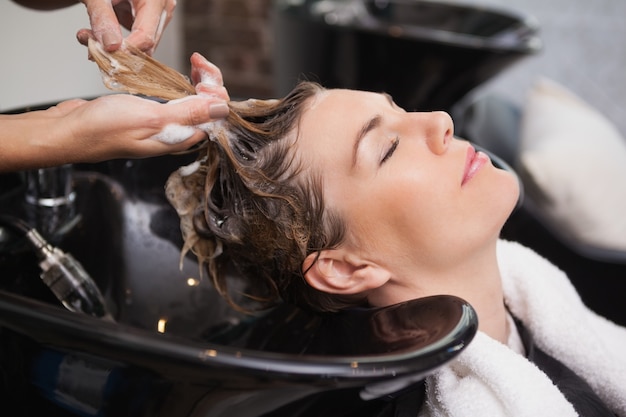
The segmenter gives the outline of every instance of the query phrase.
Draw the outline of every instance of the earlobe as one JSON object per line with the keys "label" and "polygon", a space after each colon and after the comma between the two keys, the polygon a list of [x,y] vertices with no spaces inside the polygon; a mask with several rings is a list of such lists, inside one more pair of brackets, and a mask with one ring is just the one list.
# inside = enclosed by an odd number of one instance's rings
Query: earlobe
{"label": "earlobe", "polygon": [[308,255],[303,264],[303,269],[307,283],[311,286],[321,291],[336,294],[357,294],[381,286],[389,280],[390,274],[383,268],[369,262],[351,256],[340,249],[331,249]]}

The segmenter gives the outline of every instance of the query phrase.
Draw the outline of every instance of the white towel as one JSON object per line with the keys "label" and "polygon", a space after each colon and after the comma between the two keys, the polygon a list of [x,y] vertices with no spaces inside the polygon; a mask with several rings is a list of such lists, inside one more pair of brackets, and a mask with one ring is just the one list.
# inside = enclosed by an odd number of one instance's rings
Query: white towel
{"label": "white towel", "polygon": [[[502,275],[505,300],[511,311],[529,329],[537,346],[566,365],[588,382],[605,404],[620,416],[626,417],[626,328],[618,326],[593,312],[585,306],[564,273],[532,250],[514,242],[500,241],[498,247],[498,259]],[[426,379],[426,402],[419,416],[497,416],[518,417],[555,416],[564,417],[577,415],[573,407],[545,374],[527,359],[479,331],[475,338],[459,356]]]}

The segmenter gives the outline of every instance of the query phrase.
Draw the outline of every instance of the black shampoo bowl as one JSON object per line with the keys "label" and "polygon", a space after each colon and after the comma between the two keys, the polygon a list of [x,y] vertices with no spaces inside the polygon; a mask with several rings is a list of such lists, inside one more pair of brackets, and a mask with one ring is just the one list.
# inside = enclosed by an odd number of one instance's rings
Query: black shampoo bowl
{"label": "black shampoo bowl", "polygon": [[537,23],[533,17],[502,9],[451,1],[395,0],[276,0],[273,11],[275,83],[278,95],[286,94],[301,77],[318,81],[327,87],[348,88],[386,92],[392,95],[398,104],[408,110],[451,110],[453,105],[475,88],[521,58],[537,52],[542,48]]}
{"label": "black shampoo bowl", "polygon": [[[187,256],[179,270],[181,241],[177,216],[165,199],[163,187],[169,173],[190,161],[185,155],[143,160],[127,160],[73,167],[74,209],[51,240],[85,267],[103,294],[114,322],[66,310],[40,280],[36,257],[22,239],[0,226],[0,395],[4,406],[16,410],[15,416],[205,416],[209,417],[232,416],[306,416],[309,409],[325,404],[327,416],[374,415],[390,403],[379,400],[362,400],[359,394],[387,381],[414,383],[457,355],[472,340],[478,326],[473,308],[458,298],[443,296],[424,299],[380,309],[355,310],[328,316],[316,316],[285,304],[258,316],[246,316],[231,309],[205,279],[200,279],[197,261]],[[0,197],[0,213],[27,219],[40,218],[23,200],[24,188],[21,172],[0,176],[3,185]]]}

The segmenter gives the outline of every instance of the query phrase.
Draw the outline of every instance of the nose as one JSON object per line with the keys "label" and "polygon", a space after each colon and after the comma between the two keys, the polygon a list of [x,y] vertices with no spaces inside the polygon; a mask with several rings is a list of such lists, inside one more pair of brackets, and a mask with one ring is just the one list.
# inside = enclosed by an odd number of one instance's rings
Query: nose
{"label": "nose", "polygon": [[432,152],[438,155],[445,152],[453,138],[454,130],[454,124],[452,118],[447,112],[441,111],[433,111],[435,112],[423,113],[425,120],[425,136],[427,145]]}

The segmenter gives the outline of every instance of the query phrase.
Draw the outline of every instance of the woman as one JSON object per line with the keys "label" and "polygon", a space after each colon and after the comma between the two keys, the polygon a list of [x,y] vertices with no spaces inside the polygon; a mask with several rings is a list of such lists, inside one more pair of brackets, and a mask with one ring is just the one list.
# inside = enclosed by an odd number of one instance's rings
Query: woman
{"label": "woman", "polygon": [[[234,264],[251,285],[251,296],[270,301],[285,300],[307,308],[326,312],[363,305],[381,306],[436,294],[452,294],[468,300],[479,315],[479,334],[464,352],[427,379],[420,415],[560,415],[626,415],[626,361],[622,352],[626,342],[626,330],[586,310],[563,273],[531,251],[516,244],[499,240],[500,229],[518,200],[519,189],[516,177],[493,166],[487,156],[453,135],[453,122],[445,112],[413,113],[401,109],[385,94],[346,90],[327,90],[314,83],[303,82],[282,100],[231,102],[229,117],[205,127],[210,139],[196,162],[173,173],[167,185],[167,195],[179,214],[186,244],[205,264],[216,287],[228,298],[226,265]],[[220,71],[206,63],[203,71],[221,81]]]}

